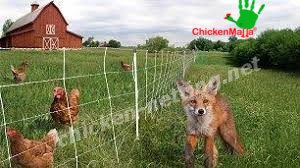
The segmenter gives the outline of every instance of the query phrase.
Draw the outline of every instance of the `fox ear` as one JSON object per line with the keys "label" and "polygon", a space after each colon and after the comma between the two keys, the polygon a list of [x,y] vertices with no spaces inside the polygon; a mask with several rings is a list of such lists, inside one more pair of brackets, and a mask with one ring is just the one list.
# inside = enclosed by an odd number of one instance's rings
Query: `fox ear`
{"label": "fox ear", "polygon": [[210,79],[208,83],[204,89],[204,91],[205,91],[210,94],[215,95],[217,94],[220,87],[220,77],[221,76],[217,75],[215,76],[214,76]]}
{"label": "fox ear", "polygon": [[182,80],[177,80],[177,82],[176,82],[178,90],[182,99],[184,100],[192,96],[193,96],[194,92],[194,88],[189,84],[186,82]]}

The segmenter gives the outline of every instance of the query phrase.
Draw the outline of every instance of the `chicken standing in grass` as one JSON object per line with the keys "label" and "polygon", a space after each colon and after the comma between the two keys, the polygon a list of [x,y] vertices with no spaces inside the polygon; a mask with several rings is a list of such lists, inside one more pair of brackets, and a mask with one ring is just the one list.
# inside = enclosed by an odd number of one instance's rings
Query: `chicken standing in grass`
{"label": "chicken standing in grass", "polygon": [[12,158],[12,159],[14,166],[19,167],[17,166],[24,168],[47,168],[52,167],[54,160],[54,152],[56,145],[59,140],[58,133],[56,129],[51,130],[47,135],[40,140],[39,141],[26,139],[23,135],[16,130],[12,128],[7,128],[7,135],[10,142],[10,147]]}
{"label": "chicken standing in grass", "polygon": [[132,69],[132,65],[125,63],[122,61],[121,62],[121,67],[122,67],[124,71],[131,71]]}
{"label": "chicken standing in grass", "polygon": [[[80,94],[78,89],[73,89],[67,96],[64,89],[60,87],[56,87],[55,89],[54,87],[54,99],[50,109],[50,113],[52,117],[52,118],[56,123],[64,125],[69,124],[71,124],[71,121],[74,122],[78,119],[79,107],[78,108],[79,102],[79,98]],[[69,103],[69,108],[68,106]],[[67,98],[68,96],[68,100]]]}
{"label": "chicken standing in grass", "polygon": [[21,63],[18,68],[14,68],[13,64],[12,66],[11,64],[11,70],[13,74],[14,78],[15,81],[19,83],[20,82],[24,81],[26,78],[26,72],[28,65],[29,64],[25,61]]}

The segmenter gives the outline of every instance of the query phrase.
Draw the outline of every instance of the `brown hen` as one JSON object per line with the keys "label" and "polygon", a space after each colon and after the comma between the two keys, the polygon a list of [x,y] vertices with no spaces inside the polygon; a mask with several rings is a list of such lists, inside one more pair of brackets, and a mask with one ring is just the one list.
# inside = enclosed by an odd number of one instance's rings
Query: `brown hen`
{"label": "brown hen", "polygon": [[25,61],[21,63],[18,68],[14,68],[13,64],[12,66],[11,64],[11,70],[14,77],[14,80],[19,83],[20,82],[24,81],[26,78],[26,72],[28,65],[29,64]]}
{"label": "brown hen", "polygon": [[132,66],[130,64],[124,63],[122,60],[121,62],[121,67],[122,67],[124,71],[131,71],[132,70]]}
{"label": "brown hen", "polygon": [[10,148],[12,157],[11,158],[13,163],[15,167],[30,168],[47,168],[52,167],[54,160],[54,152],[56,145],[59,140],[57,130],[55,129],[51,130],[45,137],[38,141],[26,139],[23,135],[16,130],[12,128],[8,128],[7,131],[7,135],[10,142]]}
{"label": "brown hen", "polygon": [[[67,96],[65,90],[61,87],[57,87],[55,88],[54,89],[54,99],[52,105],[51,103],[50,113],[52,117],[52,118],[56,123],[65,125],[67,124],[71,124],[71,121],[74,122],[78,119],[79,107],[78,108],[79,102],[79,94],[80,94],[78,89],[73,89]],[[67,99],[68,96],[68,101]],[[69,107],[68,105],[69,103]]]}

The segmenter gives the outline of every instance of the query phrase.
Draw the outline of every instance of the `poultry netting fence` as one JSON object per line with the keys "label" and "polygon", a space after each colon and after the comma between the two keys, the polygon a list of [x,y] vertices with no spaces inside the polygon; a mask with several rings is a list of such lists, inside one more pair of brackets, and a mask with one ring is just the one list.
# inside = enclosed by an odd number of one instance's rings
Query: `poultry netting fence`
{"label": "poultry netting fence", "polygon": [[[9,80],[2,81],[0,88],[1,118],[0,116],[1,130],[0,167],[14,167],[14,159],[26,154],[27,150],[13,155],[11,149],[11,144],[6,131],[10,127],[16,129],[28,139],[38,139],[54,128],[58,129],[59,141],[55,150],[53,167],[85,167],[99,164],[104,165],[105,160],[113,159],[116,163],[120,162],[120,156],[126,154],[122,147],[126,139],[133,142],[139,139],[142,134],[139,123],[141,119],[147,120],[158,114],[160,110],[166,106],[168,100],[167,96],[175,86],[176,79],[184,77],[186,71],[195,60],[197,53],[193,51],[170,51],[150,52],[143,50],[100,48],[90,48],[76,51],[63,49],[58,51],[38,51],[34,52],[24,51],[21,56],[14,60],[16,63],[25,57],[29,64],[26,81],[19,83],[14,83]],[[62,87],[67,93],[72,89],[77,88],[80,92],[80,101],[77,105],[79,109],[78,121],[74,122],[70,118],[70,123],[67,127],[55,124],[51,117],[51,113],[57,113],[61,111],[49,111],[53,99],[52,90],[58,86]],[[8,67],[12,60],[7,59],[5,63]],[[104,151],[113,150],[113,156]],[[70,103],[67,102],[68,106],[65,110],[71,110]],[[9,78],[9,71],[2,76]],[[102,162],[100,158],[105,158]]]}

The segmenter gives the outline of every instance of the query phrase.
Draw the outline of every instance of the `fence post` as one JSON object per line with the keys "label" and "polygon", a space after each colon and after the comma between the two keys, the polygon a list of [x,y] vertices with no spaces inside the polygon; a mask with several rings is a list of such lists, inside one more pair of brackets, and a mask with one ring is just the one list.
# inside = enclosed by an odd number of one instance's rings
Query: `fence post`
{"label": "fence post", "polygon": [[183,54],[182,67],[183,65],[182,69],[183,67],[183,80],[185,76],[185,58],[186,52],[184,50]]}
{"label": "fence post", "polygon": [[134,67],[134,74],[135,90],[135,107],[136,123],[136,140],[139,140],[139,116],[138,95],[139,95],[138,90],[138,83],[137,68],[137,56],[136,49],[134,49],[133,61]]}

